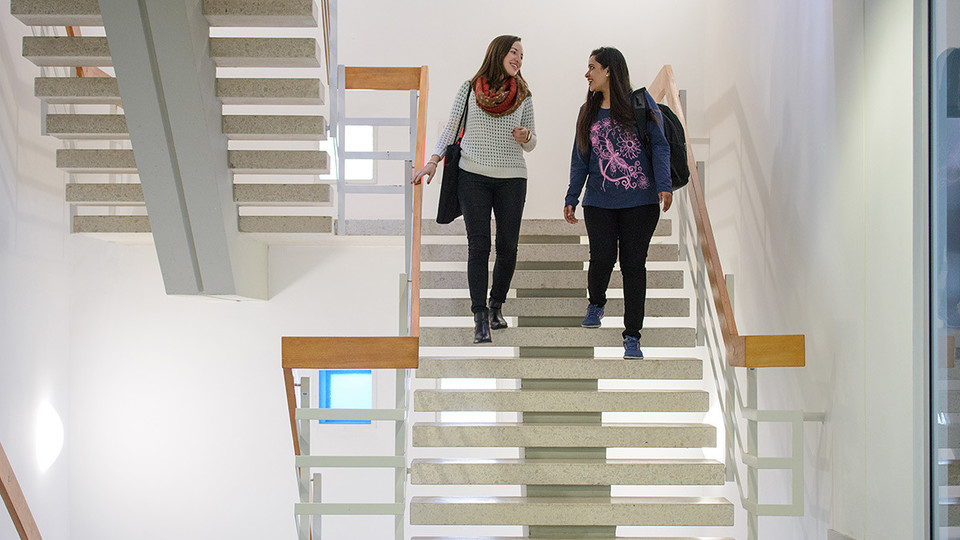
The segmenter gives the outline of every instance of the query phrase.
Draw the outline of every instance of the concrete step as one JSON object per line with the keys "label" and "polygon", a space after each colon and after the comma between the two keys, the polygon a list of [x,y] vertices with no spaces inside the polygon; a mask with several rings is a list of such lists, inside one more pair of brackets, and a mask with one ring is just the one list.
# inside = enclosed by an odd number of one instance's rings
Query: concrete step
{"label": "concrete step", "polygon": [[[511,283],[511,289],[542,289],[546,288],[563,289],[587,289],[587,272],[582,270],[516,270]],[[467,272],[463,271],[421,271],[421,289],[468,289]],[[684,275],[683,270],[647,270],[647,289],[683,289]],[[611,276],[609,288],[616,289],[623,287],[622,273],[614,272]]]}
{"label": "concrete step", "polygon": [[299,233],[332,233],[332,217],[328,216],[239,216],[239,231],[246,233],[271,233],[276,234]]}
{"label": "concrete step", "polygon": [[129,133],[124,115],[120,114],[47,114],[46,119],[46,130],[47,134],[60,139],[124,140],[129,140]]}
{"label": "concrete step", "polygon": [[523,390],[417,390],[414,394],[414,410],[422,412],[462,411],[531,412],[706,412],[709,408],[709,396],[707,392],[687,390],[635,391],[594,390],[590,391],[566,390]]}
{"label": "concrete step", "polygon": [[[239,216],[238,221],[239,232],[250,233],[276,234],[303,233],[328,234],[332,232],[332,218],[328,216]],[[93,215],[79,215],[73,217],[73,233],[93,233],[106,234],[121,233],[125,234],[134,233],[151,233],[148,216],[115,216]]]}
{"label": "concrete step", "polygon": [[[622,347],[622,328],[537,327],[511,328],[493,331],[493,345],[513,347]],[[647,328],[642,331],[641,347],[696,347],[696,330],[692,328]],[[421,327],[420,346],[459,346],[472,345],[473,335],[473,327]]]}
{"label": "concrete step", "polygon": [[203,0],[203,13],[211,26],[220,27],[316,27],[318,23],[318,10],[313,0]]}
{"label": "concrete step", "polygon": [[566,380],[577,379],[686,380],[701,380],[703,376],[702,360],[694,358],[672,358],[668,359],[648,358],[633,360],[618,358],[453,358],[421,357],[416,373],[417,378],[466,378],[551,379]]}
{"label": "concrete step", "polygon": [[229,150],[229,166],[234,173],[243,174],[298,174],[321,175],[329,173],[329,158],[327,152],[316,150],[305,151],[301,150]]}
{"label": "concrete step", "polygon": [[72,233],[101,234],[121,233],[125,234],[138,233],[151,233],[150,223],[147,216],[114,216],[92,215],[77,215],[72,218]]}
{"label": "concrete step", "polygon": [[234,200],[239,205],[264,206],[331,206],[331,187],[327,184],[304,184],[234,184]]}
{"label": "concrete step", "polygon": [[142,187],[139,183],[115,183],[109,184],[75,183],[65,185],[65,200],[69,203],[79,205],[108,206],[142,206],[144,202]]}
{"label": "concrete step", "polygon": [[410,504],[410,523],[414,525],[524,525],[571,526],[732,526],[734,521],[734,506],[724,498],[688,497],[613,497],[609,498],[499,497],[465,498],[413,497]]}
{"label": "concrete step", "polygon": [[296,115],[224,115],[222,119],[222,131],[229,139],[238,140],[327,140],[327,125],[324,117],[320,116]]}
{"label": "concrete step", "polygon": [[37,66],[98,67],[112,66],[112,59],[106,37],[33,36],[24,36],[22,42],[23,56]]}
{"label": "concrete step", "polygon": [[24,24],[30,26],[103,26],[98,0],[10,0],[10,13]]}
{"label": "concrete step", "polygon": [[[589,261],[589,246],[585,244],[520,244],[518,250],[518,261],[542,262],[549,261]],[[423,244],[421,250],[421,260],[428,262],[463,262],[467,260],[467,246],[463,244]],[[647,261],[678,261],[679,250],[677,244],[650,244]],[[491,250],[491,259],[495,258],[495,250]]]}
{"label": "concrete step", "polygon": [[366,220],[362,219],[352,219],[341,222],[337,222],[337,229],[343,234],[358,236],[404,236],[406,228],[406,222],[401,219]]}
{"label": "concrete step", "polygon": [[412,439],[414,447],[530,447],[553,448],[605,448],[618,447],[641,448],[702,448],[715,446],[717,434],[715,425],[684,423],[665,424],[616,423],[590,424],[584,423],[488,423],[418,423],[412,427]]}
{"label": "concrete step", "polygon": [[411,483],[421,485],[722,485],[725,481],[725,465],[719,461],[700,459],[672,459],[668,460],[614,459],[593,460],[587,459],[539,459],[535,460],[515,459],[414,459],[411,465]]}
{"label": "concrete step", "polygon": [[[574,225],[560,219],[526,219],[522,221],[520,233],[523,236],[587,236],[586,230],[583,220]],[[465,236],[465,229],[462,217],[449,224],[439,224],[432,220],[424,221],[421,228],[422,236]],[[669,236],[672,231],[672,221],[663,217],[658,223],[654,236]],[[496,231],[495,220],[492,220],[491,229]]]}
{"label": "concrete step", "polygon": [[36,97],[50,104],[106,104],[119,105],[121,101],[116,78],[102,78],[88,77],[84,78],[66,77],[37,77],[35,81],[34,89]]}
{"label": "concrete step", "polygon": [[[330,186],[326,184],[235,184],[234,189],[234,200],[239,205],[266,206],[330,206]],[[79,205],[108,206],[118,205],[125,206],[137,206],[145,204],[141,185],[134,183],[115,184],[74,183],[66,185],[65,196],[66,202]]]}
{"label": "concrete step", "polygon": [[[585,314],[588,301],[584,298],[509,298],[503,306],[504,314],[508,316],[535,317],[561,316],[566,317],[580,317]],[[470,302],[468,298],[420,298],[421,316],[470,316]],[[686,317],[690,315],[690,298],[653,298],[647,297],[645,304],[645,317]],[[609,298],[605,307],[605,316],[614,316],[619,317],[623,315],[623,298]]]}
{"label": "concrete step", "polygon": [[[254,27],[316,27],[318,23],[318,12],[313,0],[203,0],[203,12],[211,26]],[[97,0],[11,0],[11,14],[28,26],[103,26],[101,14]]]}
{"label": "concrete step", "polygon": [[[616,536],[610,540],[627,540],[631,539],[636,540],[735,540],[734,538],[728,537],[624,537]],[[479,537],[457,536],[431,537],[420,536],[411,538],[410,540],[518,540],[525,537]],[[557,537],[545,538],[539,538],[539,540],[596,540],[602,537],[592,536],[568,536],[563,538]]]}
{"label": "concrete step", "polygon": [[210,55],[216,66],[221,67],[280,67],[284,68],[297,67],[320,67],[319,49],[315,38],[223,38],[217,37],[209,40]]}
{"label": "concrete step", "polygon": [[[268,104],[291,105],[320,105],[324,103],[325,89],[318,79],[303,78],[264,79],[255,78],[218,78],[217,83],[217,95],[224,104],[246,104],[261,105]],[[51,104],[122,104],[116,78],[91,78],[37,77],[35,81],[35,96]]]}
{"label": "concrete step", "polygon": [[320,105],[324,104],[325,88],[318,79],[308,78],[278,78],[274,79],[248,78],[217,78],[217,95],[224,104],[263,105],[268,104],[291,105]]}
{"label": "concrete step", "polygon": [[[327,153],[322,151],[250,150],[228,150],[229,167],[234,173],[261,174],[327,174],[329,170],[329,162]],[[58,168],[74,173],[136,174],[137,170],[133,150],[102,150],[82,149],[78,150],[60,149],[57,153],[57,164]]]}
{"label": "concrete step", "polygon": [[57,167],[68,172],[75,173],[131,174],[136,174],[137,168],[133,150],[127,149],[116,150],[98,149],[58,149],[56,155]]}

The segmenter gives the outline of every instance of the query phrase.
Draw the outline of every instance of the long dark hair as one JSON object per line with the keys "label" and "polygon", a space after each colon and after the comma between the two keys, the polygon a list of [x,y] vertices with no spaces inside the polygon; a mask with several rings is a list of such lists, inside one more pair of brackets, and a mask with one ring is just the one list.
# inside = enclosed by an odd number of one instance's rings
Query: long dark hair
{"label": "long dark hair", "polygon": [[[623,128],[631,130],[635,128],[635,121],[630,96],[632,89],[630,82],[628,68],[624,56],[618,49],[611,47],[601,47],[592,51],[590,55],[599,64],[604,68],[609,69],[609,86],[611,106],[610,115],[613,120]],[[581,108],[577,122],[577,146],[581,153],[586,153],[590,147],[590,130],[603,101],[603,93],[588,90],[587,96],[584,104]]]}
{"label": "long dark hair", "polygon": [[[477,80],[482,77],[486,78],[491,89],[499,88],[510,76],[503,66],[504,59],[510,51],[514,43],[521,41],[521,37],[510,35],[502,35],[493,39],[487,48],[483,62],[479,70],[470,80],[471,88],[475,87]],[[527,95],[531,95],[526,82],[518,70],[516,77],[518,85],[527,89]]]}

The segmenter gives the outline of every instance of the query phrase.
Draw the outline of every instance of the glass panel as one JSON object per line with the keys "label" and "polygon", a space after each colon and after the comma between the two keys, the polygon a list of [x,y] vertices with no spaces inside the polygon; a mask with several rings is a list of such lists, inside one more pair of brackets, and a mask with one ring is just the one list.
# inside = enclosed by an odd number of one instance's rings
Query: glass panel
{"label": "glass panel", "polygon": [[930,197],[931,338],[932,418],[932,499],[933,539],[960,539],[960,362],[957,358],[957,346],[960,334],[960,0],[931,0],[930,126],[931,172]]}
{"label": "glass panel", "polygon": [[[373,394],[372,381],[372,372],[368,370],[320,370],[319,394],[318,399],[320,408],[349,409],[372,409],[372,398]],[[370,421],[336,420],[320,420],[319,423],[332,424],[370,424]]]}

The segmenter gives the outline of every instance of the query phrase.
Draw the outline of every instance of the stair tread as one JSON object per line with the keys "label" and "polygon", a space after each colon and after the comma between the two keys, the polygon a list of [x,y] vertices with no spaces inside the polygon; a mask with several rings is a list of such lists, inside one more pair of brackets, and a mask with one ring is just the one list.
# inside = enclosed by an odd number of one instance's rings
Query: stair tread
{"label": "stair tread", "polygon": [[[540,327],[529,327],[519,328],[512,327],[495,331],[493,335],[493,346],[586,347],[622,347],[622,328]],[[696,329],[680,327],[644,328],[640,347],[696,347]],[[439,346],[472,346],[473,327],[431,327],[420,325],[420,347]]]}
{"label": "stair tread", "polygon": [[316,5],[313,0],[203,0],[203,14],[211,26],[224,27],[316,27],[318,23],[318,13]]}
{"label": "stair tread", "polygon": [[[292,206],[305,205],[328,205],[330,201],[330,186],[326,184],[252,184],[234,184],[234,199],[237,204],[276,205]],[[73,183],[66,185],[65,193],[66,201],[74,204],[97,205],[143,205],[144,201],[142,187],[140,183]]]}
{"label": "stair tread", "polygon": [[411,482],[420,485],[722,485],[725,481],[725,465],[718,461],[703,459],[544,459],[528,460],[522,459],[414,459],[411,464]]}
{"label": "stair tread", "polygon": [[222,120],[222,131],[229,139],[238,140],[327,140],[327,129],[325,117],[318,115],[223,115]]}
{"label": "stair tread", "polygon": [[22,41],[22,56],[38,66],[45,67],[55,67],[59,66],[72,67],[78,66],[89,67],[108,67],[113,65],[106,37],[92,36],[25,36]]}
{"label": "stair tread", "polygon": [[[570,224],[561,219],[524,219],[521,224],[520,236],[587,236],[585,225],[582,220],[576,224]],[[424,221],[421,227],[421,233],[425,236],[465,236],[465,228],[463,220],[459,218],[448,224],[439,224],[434,221]],[[665,218],[661,218],[654,233],[655,236],[669,236],[672,231],[672,220]],[[491,230],[495,232],[495,220],[491,221]]]}
{"label": "stair tread", "polygon": [[103,26],[98,0],[73,0],[66,2],[59,0],[10,0],[10,13],[24,24],[30,26]]}
{"label": "stair tread", "polygon": [[714,425],[691,423],[603,423],[598,424],[578,423],[448,423],[418,422],[413,425],[413,447],[480,447],[607,448],[697,448],[710,447],[716,444],[717,429]]}
{"label": "stair tread", "polygon": [[324,104],[325,88],[318,78],[217,78],[217,95],[224,104]]}
{"label": "stair tread", "polygon": [[[410,538],[410,540],[520,540],[528,537],[496,537],[488,536],[484,537],[466,536],[418,536]],[[736,540],[731,537],[651,537],[647,536],[641,537],[626,537],[618,536],[610,539],[613,540],[716,540]],[[590,537],[571,536],[560,538],[540,538],[537,540],[598,540],[595,536]]]}
{"label": "stair tread", "polygon": [[[505,316],[551,317],[561,315],[582,317],[588,303],[587,298],[528,298],[509,298],[503,307]],[[472,317],[470,310],[470,299],[465,298],[420,298],[421,316],[453,316]],[[686,297],[670,298],[655,298],[647,297],[645,311],[645,317],[686,317],[690,315],[690,299]],[[624,306],[622,298],[609,298],[605,307],[605,315],[618,317],[623,315]]]}
{"label": "stair tread", "polygon": [[[516,270],[511,281],[511,288],[516,289],[571,288],[585,289],[587,285],[587,270]],[[467,272],[459,270],[437,271],[421,271],[421,289],[464,289],[468,287]],[[646,273],[647,289],[682,289],[684,284],[684,272],[680,270],[658,270],[648,269]],[[614,272],[610,277],[609,288],[615,289],[624,287],[622,273]]]}
{"label": "stair tread", "polygon": [[117,82],[115,78],[89,77],[80,78],[72,77],[36,77],[34,84],[34,90],[35,96],[49,103],[58,104],[77,104],[86,103],[119,105],[121,101]]}
{"label": "stair tread", "polygon": [[479,357],[452,358],[448,357],[420,357],[417,378],[440,378],[445,377],[468,378],[506,378],[581,379],[702,379],[702,360],[694,358],[662,358],[648,357],[643,359],[601,358],[592,358],[587,361],[583,358],[525,358],[505,357],[501,358]]}
{"label": "stair tread", "polygon": [[709,407],[709,394],[701,390],[541,390],[520,389],[516,390],[416,390],[414,394],[414,409],[418,411],[506,411],[529,412],[706,412]]}
{"label": "stair tread", "polygon": [[234,38],[216,37],[209,40],[210,55],[216,66],[221,67],[320,67],[318,44],[314,38]]}
{"label": "stair tread", "polygon": [[[520,244],[518,248],[518,262],[564,262],[568,261],[581,262],[589,260],[589,244]],[[421,260],[429,262],[462,262],[467,260],[467,246],[463,244],[422,244],[421,249]],[[674,244],[655,244],[649,246],[647,262],[668,261],[677,261],[679,254],[678,246]],[[495,259],[495,253],[491,251],[491,257]]]}

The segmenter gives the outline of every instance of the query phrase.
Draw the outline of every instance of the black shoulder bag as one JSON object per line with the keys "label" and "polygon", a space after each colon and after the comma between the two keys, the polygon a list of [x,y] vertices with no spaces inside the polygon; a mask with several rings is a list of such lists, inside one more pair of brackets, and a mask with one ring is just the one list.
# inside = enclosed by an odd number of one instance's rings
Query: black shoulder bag
{"label": "black shoulder bag", "polygon": [[460,170],[459,165],[461,153],[461,143],[466,126],[466,119],[470,95],[470,91],[468,91],[458,129],[457,141],[447,146],[444,156],[444,167],[442,177],[436,221],[440,224],[447,224],[451,222],[462,214],[458,193],[459,174]]}

